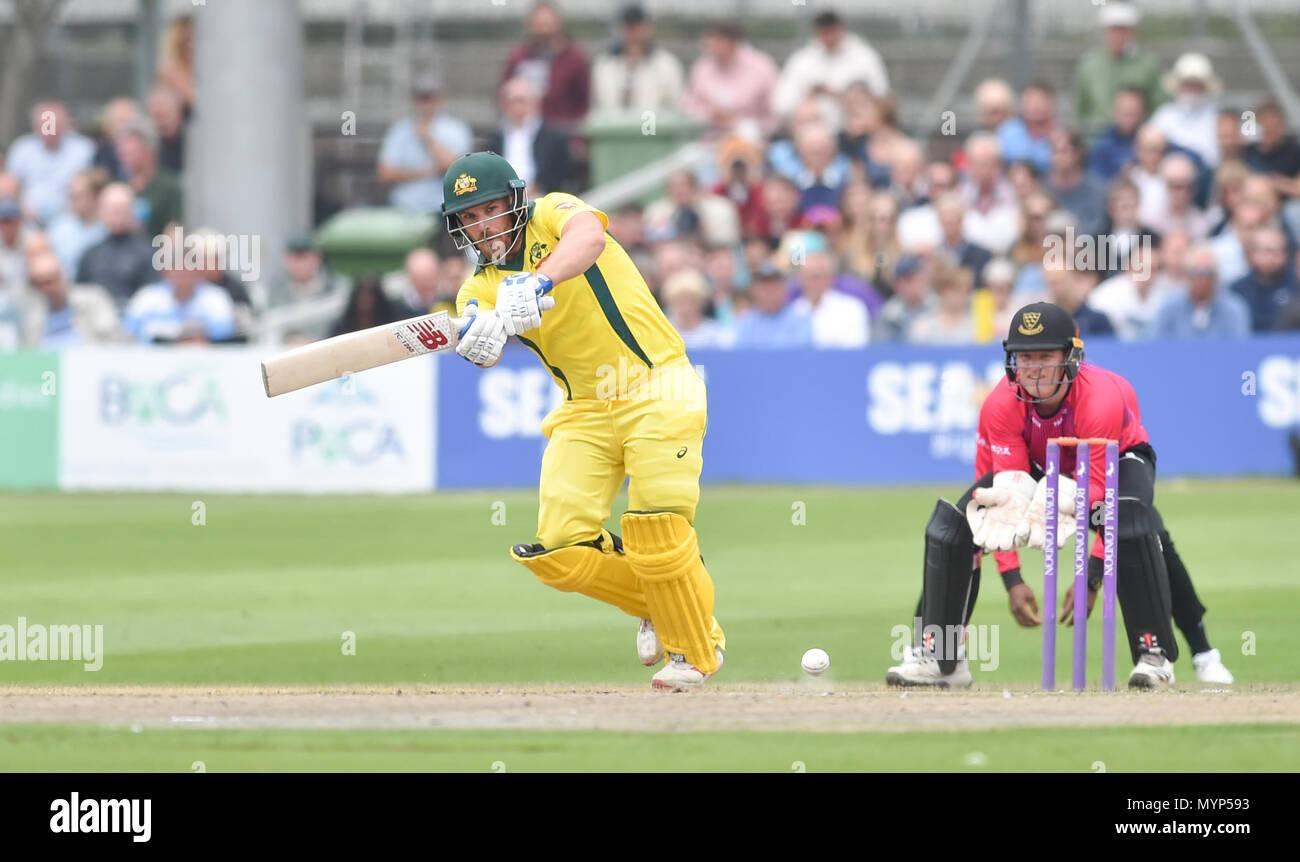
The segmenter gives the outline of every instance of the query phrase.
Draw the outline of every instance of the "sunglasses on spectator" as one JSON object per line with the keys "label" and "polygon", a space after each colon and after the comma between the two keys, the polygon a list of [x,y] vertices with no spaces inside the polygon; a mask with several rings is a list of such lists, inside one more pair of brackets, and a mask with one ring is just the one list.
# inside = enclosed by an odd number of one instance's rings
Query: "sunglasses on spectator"
{"label": "sunglasses on spectator", "polygon": [[50,276],[45,278],[39,278],[33,277],[29,278],[30,283],[38,288],[56,284],[61,280],[58,276]]}
{"label": "sunglasses on spectator", "polygon": [[1215,269],[1211,268],[1191,268],[1187,270],[1188,277],[1199,278],[1215,277],[1217,273]]}
{"label": "sunglasses on spectator", "polygon": [[1194,187],[1194,183],[1190,181],[1173,181],[1167,180],[1166,185],[1171,189],[1187,190]]}

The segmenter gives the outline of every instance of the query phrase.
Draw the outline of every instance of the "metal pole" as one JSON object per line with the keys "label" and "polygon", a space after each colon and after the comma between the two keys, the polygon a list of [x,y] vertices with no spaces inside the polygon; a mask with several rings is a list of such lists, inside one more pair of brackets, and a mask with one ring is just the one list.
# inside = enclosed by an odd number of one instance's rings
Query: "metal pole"
{"label": "metal pole", "polygon": [[137,7],[136,34],[134,49],[133,87],[136,98],[143,105],[155,81],[157,58],[157,50],[161,29],[161,0],[138,0]]}
{"label": "metal pole", "polygon": [[1012,86],[1017,92],[1029,82],[1033,72],[1034,64],[1031,34],[1032,25],[1030,0],[1008,0],[1012,18],[1011,52],[1008,58],[1008,77]]}

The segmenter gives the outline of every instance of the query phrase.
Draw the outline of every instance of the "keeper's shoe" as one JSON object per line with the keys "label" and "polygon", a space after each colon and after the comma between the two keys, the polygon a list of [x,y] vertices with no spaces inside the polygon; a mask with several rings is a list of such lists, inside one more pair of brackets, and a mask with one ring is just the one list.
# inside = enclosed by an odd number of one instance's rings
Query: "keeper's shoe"
{"label": "keeper's shoe", "polygon": [[[676,692],[698,690],[713,674],[706,674],[688,662],[684,655],[668,652],[668,663],[652,677],[652,688],[656,690]],[[724,659],[723,651],[715,646],[718,659],[718,669],[721,669]]]}
{"label": "keeper's shoe", "polygon": [[972,679],[964,652],[959,653],[959,658],[953,671],[944,675],[940,670],[938,660],[919,647],[911,647],[907,651],[901,664],[888,669],[885,680],[891,686],[909,687],[964,688],[971,686]]}
{"label": "keeper's shoe", "polygon": [[1174,666],[1161,648],[1154,648],[1143,653],[1129,677],[1128,684],[1130,688],[1146,689],[1169,688],[1175,684]]}
{"label": "keeper's shoe", "polygon": [[1205,652],[1196,654],[1192,657],[1192,661],[1198,682],[1224,684],[1233,684],[1235,680],[1232,674],[1222,662],[1220,653],[1218,649],[1212,649]]}
{"label": "keeper's shoe", "polygon": [[664,657],[664,650],[658,638],[653,622],[648,619],[640,619],[636,637],[636,649],[639,661],[643,666],[652,667],[660,663]]}

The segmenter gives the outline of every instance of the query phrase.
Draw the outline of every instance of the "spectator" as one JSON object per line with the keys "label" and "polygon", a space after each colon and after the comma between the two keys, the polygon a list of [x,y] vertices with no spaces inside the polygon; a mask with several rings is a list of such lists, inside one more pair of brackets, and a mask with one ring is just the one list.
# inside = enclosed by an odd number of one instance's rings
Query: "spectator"
{"label": "spectator", "polygon": [[34,304],[35,313],[30,346],[50,350],[57,350],[82,344],[112,341],[119,337],[118,314],[112,299],[100,285],[77,285],[70,287],[66,284],[56,256],[50,253],[42,253],[33,257],[29,265],[29,283],[40,301]]}
{"label": "spectator", "polygon": [[1162,234],[1174,230],[1184,230],[1197,239],[1205,239],[1209,234],[1211,225],[1208,216],[1195,205],[1195,193],[1197,181],[1197,170],[1191,159],[1180,153],[1172,153],[1163,160],[1160,173],[1164,181],[1165,193],[1165,207],[1163,212],[1152,213],[1153,218],[1148,222],[1151,228]]}
{"label": "spectator", "polygon": [[1113,326],[1118,337],[1124,340],[1137,340],[1145,337],[1151,326],[1156,310],[1168,295],[1177,290],[1177,286],[1159,274],[1156,264],[1157,237],[1149,237],[1145,244],[1136,243],[1128,251],[1128,267],[1103,280],[1087,298],[1088,307],[1105,315]]}
{"label": "spectator", "polygon": [[75,131],[63,104],[55,101],[41,101],[34,106],[31,113],[31,132],[18,137],[9,147],[5,170],[17,178],[23,189],[21,204],[29,217],[43,225],[48,224],[67,204],[68,185],[74,175],[89,166],[94,156],[94,143]]}
{"label": "spectator", "polygon": [[773,108],[780,118],[789,116],[800,103],[810,96],[837,101],[853,81],[863,81],[875,96],[884,96],[891,91],[885,67],[876,51],[857,35],[848,32],[837,13],[828,10],[817,15],[813,20],[814,38],[791,55],[782,70],[773,98]]}
{"label": "spectator", "polygon": [[[608,231],[625,250],[642,273],[653,273],[653,257],[646,241],[644,218],[641,206],[635,202],[631,202],[610,213]],[[448,262],[464,259],[462,255],[451,255],[444,259],[442,269],[445,273],[449,273]],[[461,282],[457,281],[454,287],[459,288]]]}
{"label": "spectator", "polygon": [[973,95],[977,110],[980,130],[996,134],[1003,124],[1013,118],[1015,111],[1015,95],[1011,87],[1003,79],[986,79],[977,86]]}
{"label": "spectator", "polygon": [[844,124],[840,136],[840,149],[853,163],[866,183],[875,188],[886,188],[890,181],[890,170],[895,150],[906,138],[897,128],[894,100],[890,96],[875,97],[863,82],[854,82],[848,86],[843,97]]}
{"label": "spectator", "polygon": [[1233,108],[1221,108],[1216,118],[1216,137],[1220,154],[1220,166],[1225,163],[1243,158],[1246,142],[1242,133],[1242,117],[1240,112]]}
{"label": "spectator", "polygon": [[440,311],[448,311],[454,316],[455,296],[448,297],[440,295],[439,261],[437,255],[429,248],[417,248],[407,254],[404,264],[405,289],[396,312],[401,318],[418,316]]}
{"label": "spectator", "polygon": [[1186,231],[1172,231],[1159,236],[1159,242],[1157,247],[1157,258],[1160,278],[1166,280],[1175,288],[1186,289],[1191,282],[1187,272],[1188,253],[1195,241]]}
{"label": "spectator", "polygon": [[1278,331],[1291,331],[1300,330],[1300,295],[1291,301],[1289,305],[1285,307],[1279,315],[1276,327]]}
{"label": "spectator", "polygon": [[1145,103],[1153,109],[1162,101],[1159,59],[1140,50],[1135,41],[1136,28],[1140,17],[1137,9],[1128,3],[1110,2],[1101,6],[1098,15],[1098,23],[1105,31],[1105,49],[1087,52],[1076,67],[1073,87],[1074,119],[1088,136],[1099,133],[1106,122],[1106,115],[1117,92],[1123,88],[1131,88],[1143,94]]}
{"label": "spectator", "polygon": [[30,230],[23,222],[20,204],[16,198],[0,198],[0,290],[17,289],[26,282],[26,271],[24,245]]}
{"label": "spectator", "polygon": [[0,171],[0,199],[12,199],[16,202],[21,201],[22,190],[22,186],[21,182],[18,178],[11,174]]}
{"label": "spectator", "polygon": [[933,309],[936,300],[929,288],[927,271],[923,259],[912,253],[899,258],[894,271],[894,293],[884,304],[874,324],[873,339],[878,342],[885,343],[906,340],[915,321]]}
{"label": "spectator", "polygon": [[795,307],[811,316],[812,323],[813,346],[820,348],[858,348],[866,346],[869,340],[869,318],[867,306],[860,300],[832,289],[835,273],[834,258],[829,249],[808,252],[803,265],[795,268],[795,277],[800,295],[794,302]]}
{"label": "spectator", "polygon": [[93,162],[94,166],[102,168],[107,174],[111,181],[121,181],[127,179],[118,161],[116,149],[116,140],[118,135],[129,123],[141,114],[134,100],[122,97],[109,101],[99,116],[95,144],[96,148]]}
{"label": "spectator", "polygon": [[670,175],[666,183],[668,195],[648,206],[644,214],[648,231],[655,236],[697,240],[710,247],[735,244],[740,240],[739,220],[735,206],[728,199],[702,191],[695,177],[689,170],[680,170]]}
{"label": "spectator", "polygon": [[1041,175],[1037,171],[1029,162],[1018,162],[1007,166],[1006,177],[1008,183],[1014,191],[1017,204],[1021,205],[1031,196],[1045,193]]}
{"label": "spectator", "polygon": [[703,256],[703,271],[709,285],[704,297],[712,308],[712,317],[723,330],[729,332],[734,325],[737,302],[748,282],[748,273],[737,266],[737,249],[731,246],[723,246],[708,250]]}
{"label": "spectator", "polygon": [[150,120],[138,118],[126,124],[117,137],[118,160],[135,195],[136,218],[144,227],[146,234],[151,237],[160,234],[168,224],[179,222],[182,218],[183,204],[181,185],[175,174],[160,169],[158,164],[157,135]]}
{"label": "spectator", "polygon": [[554,3],[544,0],[535,4],[528,15],[525,40],[514,47],[509,56],[501,79],[503,83],[511,78],[520,77],[529,80],[542,95],[541,112],[545,123],[566,135],[574,133],[589,109],[591,76],[588,58],[582,48],[568,37],[560,11]]}
{"label": "spectator", "polygon": [[634,5],[625,9],[622,15],[622,39],[594,60],[591,87],[594,111],[656,112],[676,108],[684,91],[683,68],[676,56],[653,41],[651,26],[642,7]]}
{"label": "spectator", "polygon": [[421,75],[414,83],[412,89],[412,115],[398,120],[387,130],[378,159],[378,178],[383,183],[393,185],[388,198],[392,206],[414,212],[426,213],[438,211],[443,199],[443,177],[446,170],[456,159],[470,151],[473,143],[471,130],[464,122],[442,112],[442,82],[434,75]]}
{"label": "spectator", "polygon": [[949,192],[939,197],[935,205],[935,210],[941,232],[941,238],[936,249],[937,254],[953,267],[963,267],[974,274],[975,287],[983,287],[982,274],[992,255],[988,250],[967,240],[962,231],[966,210],[966,206],[960,195],[954,192]]}
{"label": "spectator", "polygon": [[76,276],[77,283],[93,283],[102,285],[118,303],[124,304],[142,287],[155,281],[157,276],[152,263],[153,245],[139,233],[134,213],[135,195],[130,186],[123,183],[114,183],[104,187],[99,200],[99,219],[108,233],[102,241],[86,250],[79,264]]}
{"label": "spectator", "polygon": [[64,211],[51,222],[48,231],[49,240],[59,259],[62,272],[75,274],[78,270],[80,260],[86,250],[103,240],[107,235],[107,229],[98,218],[98,196],[106,184],[107,174],[100,168],[89,168],[75,175],[69,183],[69,202]]}
{"label": "spectator", "polygon": [[530,197],[539,197],[552,191],[569,191],[573,169],[567,136],[547,125],[540,114],[540,99],[534,84],[523,78],[514,78],[503,84],[499,96],[499,106],[502,118],[499,127],[489,138],[487,149],[502,154],[527,185]]}
{"label": "spectator", "polygon": [[1224,289],[1249,272],[1250,265],[1247,259],[1245,243],[1252,232],[1265,223],[1265,211],[1257,201],[1244,197],[1233,210],[1229,224],[1208,243],[1216,258],[1216,270],[1220,279],[1219,287]]}
{"label": "spectator", "polygon": [[1217,120],[1218,110],[1216,100],[1222,89],[1221,81],[1215,76],[1209,59],[1202,54],[1191,52],[1180,55],[1171,71],[1162,79],[1165,88],[1174,100],[1163,105],[1152,115],[1151,123],[1162,132],[1169,142],[1190,150],[1211,170],[1218,165],[1220,158],[1217,139]]}
{"label": "spectator", "polygon": [[193,67],[193,34],[192,19],[188,16],[180,16],[170,22],[163,36],[159,53],[157,82],[168,87],[180,98],[183,115],[187,120],[192,111],[195,97],[195,89]]}
{"label": "spectator", "polygon": [[850,178],[849,161],[843,154],[838,152],[834,137],[825,127],[818,124],[806,124],[797,130],[794,146],[799,166],[799,172],[793,177],[801,192],[800,211],[804,212],[816,205],[837,205],[844,187]]}
{"label": "spectator", "polygon": [[944,262],[940,262],[935,265],[931,281],[937,301],[931,310],[923,313],[913,321],[907,339],[914,343],[932,345],[970,345],[976,342],[974,320],[971,311],[972,273],[963,267],[953,267]]}
{"label": "spectator", "polygon": [[357,280],[349,296],[346,308],[331,330],[331,336],[336,336],[377,326],[402,319],[401,312],[395,308],[382,289],[379,277],[373,274],[364,274]]}
{"label": "spectator", "polygon": [[982,270],[981,279],[992,300],[990,309],[992,318],[988,328],[994,338],[1001,338],[998,334],[1008,332],[1012,318],[1017,310],[1024,304],[1018,297],[1015,303],[1011,301],[1018,268],[1006,257],[992,258]]}
{"label": "spectator", "polygon": [[[671,240],[658,243],[653,247],[655,284],[656,288],[660,286],[674,273],[688,269],[700,269],[703,265],[703,255],[699,246],[694,243]],[[661,292],[657,288],[654,293],[662,301]]]}
{"label": "spectator", "polygon": [[897,202],[884,191],[869,195],[866,211],[866,221],[859,218],[855,191],[854,220],[848,231],[847,270],[872,284],[877,290],[886,295],[894,291],[895,268],[904,252],[899,242],[897,225],[898,213]]}
{"label": "spectator", "polygon": [[169,86],[159,85],[152,90],[147,101],[148,115],[158,132],[158,166],[164,171],[180,174],[184,167],[184,151],[185,121],[184,108],[180,97]]}
{"label": "spectator", "polygon": [[1142,90],[1132,87],[1124,87],[1117,91],[1113,100],[1111,125],[1096,138],[1088,156],[1088,171],[1103,182],[1111,181],[1136,159],[1135,142],[1138,130],[1146,117],[1145,97]]}
{"label": "spectator", "polygon": [[762,173],[762,156],[756,145],[741,136],[733,135],[721,141],[718,147],[718,161],[720,181],[711,189],[711,193],[730,200],[737,210],[742,234],[746,238],[766,235],[768,228],[761,181]]}
{"label": "spectator", "polygon": [[1106,196],[1104,188],[1099,181],[1086,174],[1083,169],[1083,142],[1080,135],[1058,128],[1051,133],[1052,157],[1051,172],[1048,177],[1047,188],[1059,206],[1075,214],[1080,234],[1094,235],[1101,229],[1106,209]]}
{"label": "spectator", "polygon": [[706,123],[715,134],[737,131],[769,135],[776,129],[777,121],[771,109],[772,96],[778,77],[777,67],[771,58],[748,43],[741,42],[738,28],[732,23],[714,23],[705,30],[702,42],[702,54],[691,69],[688,89],[683,100],[683,107],[689,114]]}
{"label": "spectator", "polygon": [[1210,236],[1217,236],[1226,227],[1231,213],[1241,199],[1247,179],[1251,177],[1251,173],[1244,163],[1238,160],[1222,161],[1215,172],[1212,185],[1213,191],[1213,202],[1206,214],[1210,226]]}
{"label": "spectator", "polygon": [[[232,245],[227,237],[208,227],[203,227],[184,233],[179,225],[169,225],[165,231],[173,236],[176,248],[183,248],[185,244],[192,243],[201,250],[202,258],[197,270],[200,280],[216,285],[227,292],[233,305],[236,319],[236,333],[226,340],[245,342],[253,327],[252,300],[246,288],[245,276],[251,278],[252,267],[256,265],[254,261],[241,259],[238,244]],[[252,252],[249,248],[248,253],[251,258]]]}
{"label": "spectator", "polygon": [[891,167],[889,192],[899,204],[900,211],[904,211],[927,203],[927,193],[924,152],[920,145],[910,139],[904,139],[895,147]]}
{"label": "spectator", "polygon": [[1049,240],[1054,237],[1064,244],[1064,236],[1074,223],[1073,216],[1067,212],[1053,209],[1053,202],[1047,194],[1038,194],[1025,200],[1020,214],[1021,234],[1016,244],[1011,248],[1009,256],[1018,268],[1015,290],[1018,297],[1026,295],[1043,295],[1047,289],[1044,275],[1045,261],[1051,246]]}
{"label": "spectator", "polygon": [[966,144],[968,175],[960,189],[968,208],[963,229],[966,239],[997,254],[1004,254],[1016,239],[1019,229],[1019,216],[1015,192],[1002,174],[1001,150],[997,139],[989,133],[978,132],[971,135]]}
{"label": "spectator", "polygon": [[341,307],[348,288],[346,279],[329,271],[323,264],[323,258],[309,233],[293,237],[287,242],[282,264],[284,276],[271,282],[266,294],[266,311],[262,322],[271,329],[276,339],[296,343],[315,341],[329,336],[332,321]]}
{"label": "spectator", "polygon": [[1245,301],[1250,313],[1252,331],[1261,332],[1273,330],[1283,309],[1300,293],[1300,285],[1294,272],[1288,266],[1288,244],[1286,236],[1279,228],[1263,227],[1255,230],[1248,237],[1250,271],[1230,285],[1231,290]]}
{"label": "spectator", "polygon": [[697,269],[678,271],[664,282],[661,293],[667,316],[682,338],[686,349],[727,347],[730,341],[728,333],[704,313],[709,291],[709,283]]}
{"label": "spectator", "polygon": [[1042,81],[1034,81],[1023,88],[1020,97],[1020,116],[1009,119],[1000,126],[996,133],[1001,152],[1001,158],[1007,162],[1029,161],[1041,175],[1046,175],[1051,168],[1052,150],[1049,134],[1056,128],[1054,93],[1050,85]]}
{"label": "spectator", "polygon": [[775,173],[763,181],[763,203],[766,214],[766,231],[764,235],[769,241],[775,242],[798,224],[799,216],[800,190],[791,178]]}
{"label": "spectator", "polygon": [[[900,245],[908,251],[932,251],[944,242],[943,230],[936,208],[936,201],[956,189],[956,175],[951,165],[943,161],[935,161],[926,166],[922,183],[924,199],[901,214],[898,221],[898,234]],[[961,208],[964,216],[964,203]]]}
{"label": "spectator", "polygon": [[1059,305],[1071,314],[1076,324],[1080,337],[1086,338],[1091,336],[1106,337],[1115,335],[1114,327],[1106,315],[1091,308],[1085,304],[1096,285],[1096,274],[1092,271],[1075,269],[1071,266],[1047,266],[1044,271],[1047,301]]}
{"label": "spectator", "polygon": [[1149,122],[1139,128],[1135,141],[1135,153],[1136,161],[1129,169],[1128,178],[1138,187],[1140,199],[1139,220],[1145,224],[1154,225],[1156,221],[1164,217],[1168,207],[1167,191],[1162,171],[1164,160],[1168,150],[1167,142],[1162,132]]}
{"label": "spectator", "polygon": [[173,266],[164,270],[162,280],[142,288],[132,297],[125,314],[124,328],[129,336],[140,343],[211,342],[225,341],[235,334],[236,326],[235,311],[229,295],[224,289],[202,279],[201,272],[185,269],[183,260],[175,260]]}
{"label": "spectator", "polygon": [[1170,294],[1157,308],[1151,330],[1151,337],[1182,338],[1207,337],[1248,337],[1250,330],[1250,312],[1244,300],[1229,290],[1218,290],[1219,276],[1214,250],[1205,243],[1198,243],[1187,252],[1186,269],[1189,280],[1188,289]]}
{"label": "spectator", "polygon": [[1105,248],[1111,251],[1103,261],[1100,254],[1097,264],[1103,279],[1109,278],[1128,268],[1130,253],[1142,238],[1156,234],[1152,229],[1141,224],[1138,219],[1139,193],[1135,184],[1121,177],[1112,182],[1107,191],[1107,215],[1100,232],[1098,249]]}
{"label": "spectator", "polygon": [[788,290],[784,275],[769,261],[763,261],[754,271],[750,289],[752,305],[737,319],[734,346],[739,348],[762,349],[790,349],[811,347],[813,343],[811,315],[787,301]]}
{"label": "spectator", "polygon": [[1276,191],[1286,202],[1283,213],[1287,229],[1293,237],[1300,237],[1300,200],[1300,146],[1293,135],[1286,132],[1285,118],[1279,106],[1273,102],[1268,102],[1255,109],[1259,140],[1244,146],[1243,159],[1250,168],[1266,176]]}

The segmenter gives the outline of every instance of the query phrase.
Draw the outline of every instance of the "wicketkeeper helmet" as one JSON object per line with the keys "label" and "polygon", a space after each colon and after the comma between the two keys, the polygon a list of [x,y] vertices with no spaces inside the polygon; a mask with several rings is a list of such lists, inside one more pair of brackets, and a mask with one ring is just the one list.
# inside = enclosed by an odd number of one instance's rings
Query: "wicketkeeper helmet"
{"label": "wicketkeeper helmet", "polygon": [[1055,395],[1037,399],[1027,397],[1018,380],[1016,365],[1016,351],[1031,351],[1062,350],[1066,352],[1066,360],[1055,367],[1064,367],[1064,383],[1071,384],[1076,377],[1083,357],[1084,345],[1072,316],[1063,307],[1047,302],[1036,302],[1022,307],[1013,316],[1007,337],[1003,342],[1005,356],[1004,365],[1007,377],[1020,400],[1035,403],[1049,400]]}

